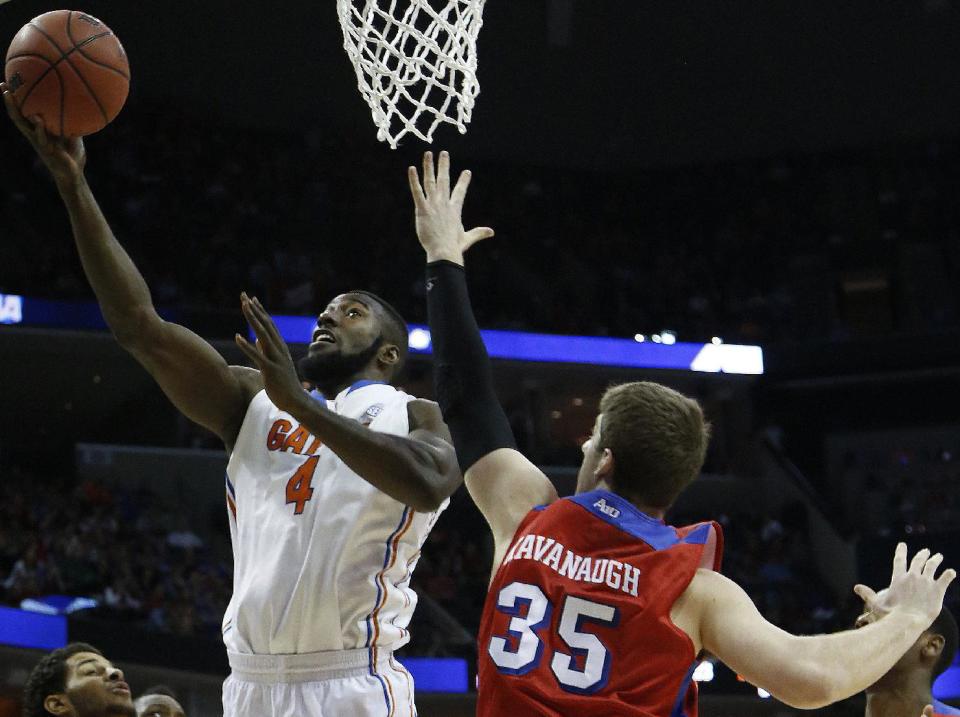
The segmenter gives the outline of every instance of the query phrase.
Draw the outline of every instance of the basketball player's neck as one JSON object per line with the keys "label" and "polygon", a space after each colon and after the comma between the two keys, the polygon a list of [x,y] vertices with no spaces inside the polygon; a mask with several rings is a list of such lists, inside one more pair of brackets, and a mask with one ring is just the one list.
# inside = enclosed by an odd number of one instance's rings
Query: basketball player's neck
{"label": "basketball player's neck", "polygon": [[667,510],[663,508],[652,507],[636,497],[627,493],[617,490],[616,486],[612,484],[605,479],[600,479],[594,488],[608,491],[616,494],[630,503],[641,512],[650,517],[659,520],[664,520]]}
{"label": "basketball player's neck", "polygon": [[921,715],[924,707],[933,702],[929,674],[919,671],[907,675],[896,685],[877,690],[868,690],[865,717],[902,717],[906,715]]}
{"label": "basketball player's neck", "polygon": [[370,381],[384,383],[388,383],[388,378],[378,371],[369,369],[366,369],[349,377],[326,381],[322,383],[316,383],[315,387],[325,398],[332,399],[336,397],[343,391],[362,381]]}

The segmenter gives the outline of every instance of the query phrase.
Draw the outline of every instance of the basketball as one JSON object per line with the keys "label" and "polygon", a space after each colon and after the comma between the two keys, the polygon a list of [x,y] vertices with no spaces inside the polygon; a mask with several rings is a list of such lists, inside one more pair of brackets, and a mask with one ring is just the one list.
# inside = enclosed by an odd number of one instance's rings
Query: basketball
{"label": "basketball", "polygon": [[102,129],[118,115],[128,95],[130,71],[127,56],[119,40],[108,27],[99,20],[82,12],[67,10],[58,10],[42,14],[23,26],[13,39],[6,55],[4,77],[16,104],[25,117],[40,116],[47,131],[54,135],[69,137],[89,135]]}

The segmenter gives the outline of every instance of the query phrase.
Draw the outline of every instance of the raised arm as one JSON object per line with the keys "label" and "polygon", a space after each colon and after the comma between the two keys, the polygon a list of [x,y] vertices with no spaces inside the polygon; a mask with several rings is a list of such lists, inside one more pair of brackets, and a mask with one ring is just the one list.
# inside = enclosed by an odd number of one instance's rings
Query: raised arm
{"label": "raised arm", "polygon": [[787,704],[802,709],[818,708],[861,692],[882,677],[914,643],[940,612],[945,591],[957,573],[948,569],[936,580],[935,573],[942,560],[939,554],[932,557],[926,549],[916,554],[908,570],[906,545],[897,547],[891,584],[884,596],[883,618],[860,629],[826,635],[794,636],[767,622],[744,591],[729,579],[710,571],[700,570],[683,598],[700,606],[699,633],[694,629],[694,642],[716,656],[746,679]]}
{"label": "raised arm", "polygon": [[424,180],[422,186],[415,167],[409,167],[408,174],[416,211],[416,230],[428,262],[426,276],[428,310],[432,336],[436,393],[445,420],[449,426],[468,490],[493,531],[496,545],[495,567],[512,538],[519,523],[533,506],[552,502],[557,496],[554,486],[541,471],[517,451],[511,428],[495,393],[490,362],[471,308],[465,277],[463,252],[477,241],[493,236],[491,228],[477,228],[465,232],[461,218],[462,208],[471,177],[470,171],[463,172],[451,192],[448,153],[441,153],[435,175],[432,152],[424,154]]}
{"label": "raised arm", "polygon": [[242,294],[241,309],[258,339],[253,344],[238,334],[235,338],[238,346],[260,369],[266,391],[274,405],[290,414],[325,444],[358,475],[391,497],[419,511],[428,512],[436,510],[444,500],[456,490],[462,480],[448,432],[435,403],[417,400],[408,403],[409,433],[404,437],[369,430],[360,423],[329,410],[303,390],[290,353],[275,324],[259,300]]}
{"label": "raised arm", "polygon": [[29,121],[20,114],[6,86],[0,87],[9,116],[30,142],[51,173],[67,210],[83,268],[97,298],[106,322],[119,343],[143,365],[178,409],[192,420],[216,433],[230,447],[235,439],[250,399],[259,389],[257,372],[243,367],[232,367],[203,339],[181,326],[164,321],[156,312],[146,283],[127,253],[115,238],[84,177],[85,151],[81,138],[65,139],[48,136],[41,123]]}

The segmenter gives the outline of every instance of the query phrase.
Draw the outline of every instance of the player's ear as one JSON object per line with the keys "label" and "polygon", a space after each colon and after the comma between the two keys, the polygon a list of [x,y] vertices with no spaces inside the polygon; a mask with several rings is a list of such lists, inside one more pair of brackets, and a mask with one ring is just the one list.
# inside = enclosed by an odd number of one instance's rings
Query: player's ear
{"label": "player's ear", "polygon": [[931,659],[935,659],[939,657],[943,651],[945,644],[945,640],[943,636],[935,634],[928,635],[922,649],[922,653],[925,658]]}
{"label": "player's ear", "polygon": [[604,448],[600,458],[594,471],[594,475],[599,479],[609,481],[609,478],[613,475],[615,466],[615,460],[611,450],[608,448]]}
{"label": "player's ear", "polygon": [[380,348],[378,355],[378,360],[385,365],[391,367],[396,365],[400,358],[400,352],[398,347],[393,344],[386,344]]}
{"label": "player's ear", "polygon": [[46,711],[52,715],[66,715],[70,713],[72,709],[71,703],[64,693],[48,695],[45,699],[43,704]]}

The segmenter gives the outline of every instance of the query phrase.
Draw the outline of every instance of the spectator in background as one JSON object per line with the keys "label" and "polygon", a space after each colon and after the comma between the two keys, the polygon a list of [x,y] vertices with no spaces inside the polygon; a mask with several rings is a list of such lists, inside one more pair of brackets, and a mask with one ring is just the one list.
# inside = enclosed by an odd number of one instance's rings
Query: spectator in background
{"label": "spectator in background", "polygon": [[137,717],[132,700],[130,688],[124,680],[123,672],[103,656],[96,648],[84,643],[73,643],[56,650],[43,657],[29,675],[24,691],[24,717]]}
{"label": "spectator in background", "polygon": [[148,688],[135,702],[137,717],[186,717],[185,712],[171,689],[163,685],[158,685]]}

